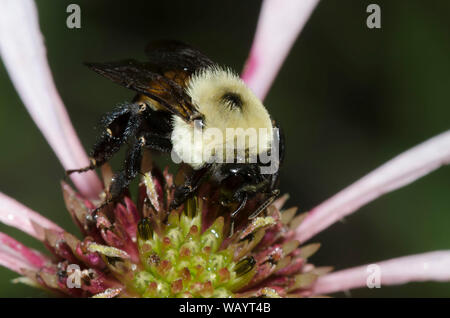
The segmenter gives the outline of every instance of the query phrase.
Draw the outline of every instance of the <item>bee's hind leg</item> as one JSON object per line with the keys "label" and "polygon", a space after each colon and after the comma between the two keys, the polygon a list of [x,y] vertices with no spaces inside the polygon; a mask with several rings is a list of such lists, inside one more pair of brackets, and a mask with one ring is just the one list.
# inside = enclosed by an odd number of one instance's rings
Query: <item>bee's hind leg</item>
{"label": "bee's hind leg", "polygon": [[142,158],[142,149],[145,144],[145,137],[141,137],[137,140],[136,140],[129,146],[123,168],[113,175],[112,181],[107,192],[107,197],[103,205],[107,204],[111,202],[116,201],[120,198],[124,191],[129,185],[131,181],[135,178],[140,171],[140,167]]}
{"label": "bee's hind leg", "polygon": [[105,205],[111,202],[119,199],[124,191],[134,179],[140,171],[142,156],[142,152],[143,148],[165,151],[169,151],[170,144],[170,140],[165,140],[161,137],[158,144],[159,148],[156,148],[154,144],[155,135],[144,132],[140,137],[134,139],[128,149],[123,168],[118,172],[114,174],[113,178],[108,190],[108,195],[103,205]]}
{"label": "bee's hind leg", "polygon": [[93,210],[94,213],[111,203],[116,202],[120,199],[132,180],[136,177],[139,172],[140,167],[142,158],[142,145],[141,141],[137,142],[134,142],[128,149],[124,165],[122,169],[113,175],[111,182],[108,189],[106,189],[106,196],[103,202]]}
{"label": "bee's hind leg", "polygon": [[135,103],[125,103],[112,112],[108,113],[102,118],[100,126],[102,128],[102,132],[94,146],[90,154],[90,165],[84,168],[67,170],[65,174],[79,173],[89,171],[101,166],[106,162],[110,160],[113,155],[119,150],[122,145],[130,136],[134,134],[141,124],[141,115],[148,107],[143,103],[139,104]]}

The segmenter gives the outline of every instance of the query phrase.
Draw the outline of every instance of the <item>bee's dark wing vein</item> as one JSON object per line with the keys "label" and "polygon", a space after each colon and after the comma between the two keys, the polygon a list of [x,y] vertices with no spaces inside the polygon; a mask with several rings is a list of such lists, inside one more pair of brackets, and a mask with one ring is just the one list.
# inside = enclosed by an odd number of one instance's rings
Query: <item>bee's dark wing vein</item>
{"label": "bee's dark wing vein", "polygon": [[185,92],[183,88],[175,82],[160,74],[153,72],[147,64],[141,63],[134,60],[124,60],[124,61],[109,63],[86,63],[87,66],[94,71],[125,87],[133,90],[141,94],[145,95],[159,103],[168,111],[183,118],[188,122],[200,115],[192,104],[190,98]]}

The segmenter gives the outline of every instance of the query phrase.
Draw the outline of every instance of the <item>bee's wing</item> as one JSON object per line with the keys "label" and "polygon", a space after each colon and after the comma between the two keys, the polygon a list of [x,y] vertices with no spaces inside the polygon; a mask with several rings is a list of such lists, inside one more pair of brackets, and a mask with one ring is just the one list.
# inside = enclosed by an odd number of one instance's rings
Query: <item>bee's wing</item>
{"label": "bee's wing", "polygon": [[161,75],[169,71],[175,71],[184,72],[190,75],[198,69],[205,68],[215,64],[205,55],[196,49],[188,45],[178,41],[166,40],[154,42],[147,45],[145,51],[149,60],[149,64],[157,70]]}
{"label": "bee's wing", "polygon": [[96,72],[125,87],[147,96],[157,102],[168,111],[179,116],[188,122],[201,117],[201,115],[192,104],[191,99],[181,86],[176,82],[165,76],[152,71],[153,67],[143,63],[138,62],[134,60],[124,60],[124,61],[109,63],[85,63],[89,68]]}

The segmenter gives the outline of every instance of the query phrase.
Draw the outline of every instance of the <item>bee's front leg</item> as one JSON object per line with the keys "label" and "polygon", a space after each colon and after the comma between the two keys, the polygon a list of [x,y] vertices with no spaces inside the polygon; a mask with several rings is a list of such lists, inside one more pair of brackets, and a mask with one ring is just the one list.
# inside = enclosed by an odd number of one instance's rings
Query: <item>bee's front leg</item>
{"label": "bee's front leg", "polygon": [[180,185],[175,188],[174,198],[171,204],[170,208],[175,209],[185,202],[190,196],[194,194],[203,181],[206,176],[208,176],[211,171],[211,165],[206,165],[205,167],[198,170],[193,171],[186,179],[183,184]]}

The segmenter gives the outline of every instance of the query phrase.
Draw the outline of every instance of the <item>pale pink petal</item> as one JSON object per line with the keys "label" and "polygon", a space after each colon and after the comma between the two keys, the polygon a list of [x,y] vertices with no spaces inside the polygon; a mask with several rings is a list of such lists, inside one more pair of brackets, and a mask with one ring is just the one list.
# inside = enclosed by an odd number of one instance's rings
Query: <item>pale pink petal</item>
{"label": "pale pink petal", "polygon": [[40,240],[44,240],[43,233],[36,230],[32,223],[33,222],[45,228],[52,229],[59,231],[63,231],[59,226],[13,199],[0,192],[0,222],[13,227],[17,228],[30,235]]}
{"label": "pale pink petal", "polygon": [[[65,169],[74,169],[87,166],[89,162],[84,150],[71,123],[62,101],[56,89],[46,57],[46,51],[40,31],[36,6],[32,0],[1,0],[0,5],[0,52],[7,70],[17,91],[30,114],[61,162]],[[86,197],[95,198],[102,190],[100,181],[94,172],[89,172],[85,174],[75,174],[71,177],[78,190]]]}
{"label": "pale pink petal", "polygon": [[283,62],[284,61],[296,38],[308,20],[313,10],[317,4],[319,0],[265,0],[262,5],[257,27],[250,53],[243,71],[242,78],[253,91],[260,99],[264,99]]}
{"label": "pale pink petal", "polygon": [[22,269],[35,269],[35,268],[22,258],[14,254],[12,254],[5,250],[7,248],[0,246],[0,265],[20,274],[22,274]]}
{"label": "pale pink petal", "polygon": [[296,237],[299,241],[304,242],[313,236],[347,215],[357,210],[362,206],[384,194],[404,186],[450,162],[450,131],[447,131],[420,144],[394,158],[338,193],[326,201],[311,210],[305,219],[296,230]]}
{"label": "pale pink petal", "polygon": [[40,253],[34,250],[27,247],[4,233],[0,232],[0,242],[4,250],[8,250],[10,254],[13,254],[19,257],[19,256],[25,260],[31,265],[35,267],[39,268],[49,261],[47,257]]}
{"label": "pale pink petal", "polygon": [[317,295],[323,295],[355,288],[367,287],[367,282],[373,284],[376,280],[374,275],[380,274],[380,286],[404,284],[410,282],[434,281],[445,282],[450,281],[450,251],[436,251],[427,253],[397,258],[381,262],[368,265],[365,265],[328,274],[319,278],[313,288],[313,293]]}
{"label": "pale pink petal", "polygon": [[22,275],[22,269],[33,270],[37,270],[42,266],[50,260],[45,256],[40,253],[25,246],[21,243],[17,241],[3,233],[0,232],[0,265],[5,267]]}

